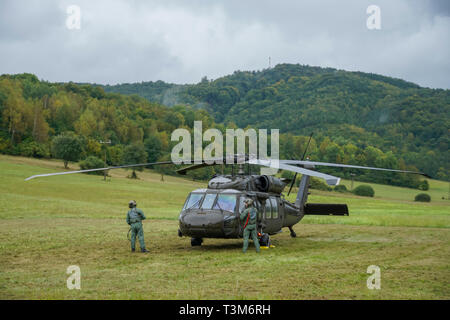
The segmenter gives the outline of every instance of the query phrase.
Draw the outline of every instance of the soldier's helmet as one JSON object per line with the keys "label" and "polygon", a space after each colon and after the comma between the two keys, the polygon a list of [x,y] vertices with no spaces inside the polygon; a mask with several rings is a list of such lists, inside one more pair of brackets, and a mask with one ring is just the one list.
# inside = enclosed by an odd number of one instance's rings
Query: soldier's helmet
{"label": "soldier's helmet", "polygon": [[135,200],[131,200],[130,202],[129,200],[129,208],[132,208],[137,206],[137,204]]}

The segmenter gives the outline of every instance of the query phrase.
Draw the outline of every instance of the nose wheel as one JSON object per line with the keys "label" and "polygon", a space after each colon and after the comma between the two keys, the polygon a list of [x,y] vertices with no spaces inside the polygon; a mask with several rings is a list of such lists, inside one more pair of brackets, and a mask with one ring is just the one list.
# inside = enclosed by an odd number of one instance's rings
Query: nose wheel
{"label": "nose wheel", "polygon": [[191,246],[201,246],[201,245],[203,241],[203,239],[201,238],[191,238]]}

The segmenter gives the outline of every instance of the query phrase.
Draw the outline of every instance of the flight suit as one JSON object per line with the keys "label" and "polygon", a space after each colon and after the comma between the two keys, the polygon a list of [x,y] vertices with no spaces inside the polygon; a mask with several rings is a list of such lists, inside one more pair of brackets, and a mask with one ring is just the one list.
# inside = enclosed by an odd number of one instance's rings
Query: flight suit
{"label": "flight suit", "polygon": [[139,243],[140,245],[141,251],[146,250],[145,246],[143,229],[142,220],[146,219],[145,215],[144,215],[143,211],[135,207],[128,211],[126,221],[130,226],[131,228],[131,247],[134,252],[135,249],[136,235],[139,239]]}
{"label": "flight suit", "polygon": [[248,245],[249,236],[251,236],[253,240],[256,250],[256,252],[260,252],[260,248],[259,241],[257,235],[256,225],[257,211],[253,206],[250,206],[243,211],[240,216],[240,219],[244,221],[244,223],[246,222],[248,217],[249,217],[248,222],[244,229],[243,234],[244,243],[243,244],[243,250],[244,254],[247,251]]}

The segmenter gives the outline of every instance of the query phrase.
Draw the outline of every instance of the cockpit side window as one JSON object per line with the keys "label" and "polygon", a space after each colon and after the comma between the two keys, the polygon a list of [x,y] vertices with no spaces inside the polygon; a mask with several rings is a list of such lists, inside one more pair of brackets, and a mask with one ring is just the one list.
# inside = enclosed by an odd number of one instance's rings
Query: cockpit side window
{"label": "cockpit side window", "polygon": [[187,197],[183,206],[182,210],[185,210],[187,206],[190,196],[189,194],[188,197]]}
{"label": "cockpit side window", "polygon": [[262,219],[262,214],[261,210],[264,209],[260,206],[259,202],[255,201],[254,204],[254,206],[257,211],[257,221],[261,221]]}
{"label": "cockpit side window", "polygon": [[198,208],[200,207],[200,202],[204,195],[204,193],[191,193],[188,200],[185,205],[184,210]]}
{"label": "cockpit side window", "polygon": [[244,202],[247,198],[248,200],[248,198],[244,196],[240,196],[239,201],[239,213],[241,213],[245,210],[245,206]]}
{"label": "cockpit side window", "polygon": [[217,200],[216,204],[214,205],[214,209],[217,209],[227,211],[234,212],[236,205],[237,200],[236,195],[226,194],[219,194]]}

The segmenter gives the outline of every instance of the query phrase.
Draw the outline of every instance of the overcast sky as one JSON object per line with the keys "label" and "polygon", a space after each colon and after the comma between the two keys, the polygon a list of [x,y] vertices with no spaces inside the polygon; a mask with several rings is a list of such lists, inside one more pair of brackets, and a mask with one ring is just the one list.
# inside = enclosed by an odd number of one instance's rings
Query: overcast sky
{"label": "overcast sky", "polygon": [[[0,73],[35,73],[41,80],[57,81],[93,82],[107,84],[160,80],[177,83],[197,83],[204,75],[213,80],[237,70],[259,70],[269,67],[269,55],[272,65],[283,63],[297,63],[355,71],[371,72],[400,78],[431,88],[450,88],[450,1],[412,0],[342,0],[304,1],[230,0],[216,1],[210,0],[148,1],[112,0],[68,1],[0,0]],[[366,22],[370,15],[366,11],[371,4],[380,7],[381,29],[368,29]],[[66,9],[71,5],[77,5],[81,11],[80,29],[69,29],[66,23],[74,21]]]}

